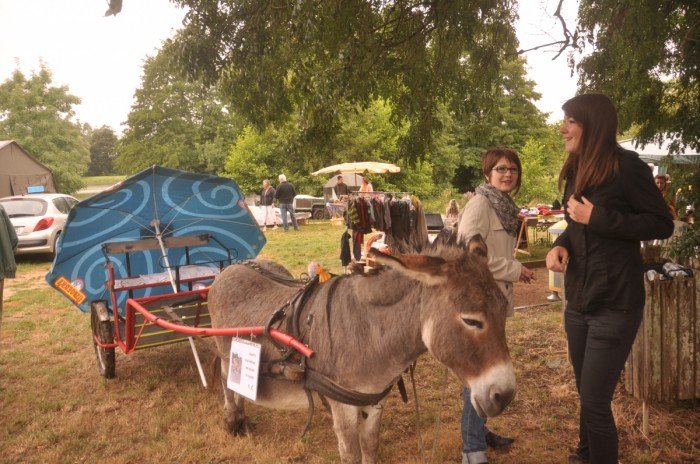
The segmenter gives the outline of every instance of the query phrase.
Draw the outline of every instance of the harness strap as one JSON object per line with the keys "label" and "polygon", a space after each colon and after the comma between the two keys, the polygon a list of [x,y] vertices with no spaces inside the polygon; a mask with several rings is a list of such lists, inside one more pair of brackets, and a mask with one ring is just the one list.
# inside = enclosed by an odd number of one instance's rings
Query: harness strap
{"label": "harness strap", "polygon": [[399,381],[400,377],[394,379],[386,389],[378,393],[364,393],[346,388],[336,383],[327,377],[307,367],[304,387],[315,391],[336,401],[353,406],[364,406],[375,405],[385,398],[395,384]]}
{"label": "harness strap", "polygon": [[296,279],[279,274],[268,270],[264,268],[257,263],[253,261],[249,260],[238,261],[233,265],[244,265],[256,271],[267,278],[286,285],[291,286],[299,286],[304,285]]}

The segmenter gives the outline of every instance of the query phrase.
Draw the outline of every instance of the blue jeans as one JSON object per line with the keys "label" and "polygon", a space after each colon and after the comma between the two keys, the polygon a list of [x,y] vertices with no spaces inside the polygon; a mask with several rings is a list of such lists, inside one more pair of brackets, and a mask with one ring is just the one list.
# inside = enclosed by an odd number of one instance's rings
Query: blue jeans
{"label": "blue jeans", "polygon": [[288,210],[293,224],[294,230],[298,230],[298,224],[294,209],[292,203],[280,203],[280,214],[281,212],[283,227],[286,232],[289,228],[287,216],[287,212]]}
{"label": "blue jeans", "polygon": [[487,462],[486,453],[487,446],[485,437],[486,435],[486,419],[479,416],[473,406],[470,399],[471,391],[467,386],[463,390],[463,398],[464,402],[461,420],[461,431],[463,443],[463,454],[466,459],[462,462],[473,463],[478,463]]}
{"label": "blue jeans", "polygon": [[622,370],[634,340],[643,315],[643,309],[630,311],[599,309],[583,314],[566,308],[565,315],[565,326],[570,357],[580,398],[580,423],[578,453],[583,456],[588,457],[591,463],[605,464],[618,462],[618,434],[611,408],[611,401]]}

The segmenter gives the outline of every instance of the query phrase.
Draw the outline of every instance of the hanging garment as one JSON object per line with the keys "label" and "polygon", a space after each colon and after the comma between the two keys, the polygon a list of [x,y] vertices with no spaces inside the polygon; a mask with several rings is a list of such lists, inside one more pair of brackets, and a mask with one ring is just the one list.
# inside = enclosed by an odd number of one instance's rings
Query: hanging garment
{"label": "hanging garment", "polygon": [[347,266],[351,263],[351,259],[350,242],[351,237],[346,228],[341,238],[341,249],[340,258],[342,266]]}

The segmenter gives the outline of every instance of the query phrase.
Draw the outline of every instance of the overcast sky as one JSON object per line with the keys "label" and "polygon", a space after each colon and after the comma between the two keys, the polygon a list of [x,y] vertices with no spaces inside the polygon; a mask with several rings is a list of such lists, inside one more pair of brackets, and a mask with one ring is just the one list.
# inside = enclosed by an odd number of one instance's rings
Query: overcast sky
{"label": "overcast sky", "polygon": [[[140,86],[143,60],[148,56],[154,56],[162,41],[171,36],[181,25],[185,13],[167,0],[123,0],[123,12],[114,17],[103,17],[107,7],[107,0],[0,0],[0,17],[4,26],[0,29],[0,82],[4,82],[17,67],[28,77],[33,72],[38,71],[41,59],[52,73],[54,85],[66,85],[70,93],[82,99],[82,104],[74,108],[78,119],[96,128],[105,125],[111,126],[116,132],[121,133],[132,103],[135,90]],[[551,113],[550,122],[561,119],[561,104],[575,93],[576,78],[569,75],[564,55],[552,62],[553,51],[536,51],[527,54],[529,74],[543,97],[537,106],[543,111]],[[551,17],[558,0],[521,0],[520,21],[517,26],[522,49],[552,41],[550,34],[560,34],[561,28]],[[566,0],[568,17],[573,21],[577,1]]]}

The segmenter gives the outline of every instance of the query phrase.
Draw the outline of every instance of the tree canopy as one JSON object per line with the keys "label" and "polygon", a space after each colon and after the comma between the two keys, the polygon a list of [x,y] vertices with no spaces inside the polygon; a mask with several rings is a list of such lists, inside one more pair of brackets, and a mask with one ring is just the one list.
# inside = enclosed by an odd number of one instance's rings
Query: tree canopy
{"label": "tree canopy", "polygon": [[155,164],[189,171],[215,174],[222,170],[228,147],[242,127],[221,102],[216,88],[203,85],[201,81],[186,82],[172,72],[167,46],[154,57],[149,57],[145,61],[141,87],[135,91],[135,101],[128,116],[125,130],[119,145],[120,154],[115,165],[120,172],[129,174]]}
{"label": "tree canopy", "polygon": [[117,148],[118,139],[113,129],[108,126],[104,125],[94,130],[88,126],[84,129],[86,137],[89,141],[90,145],[90,156],[91,160],[87,175],[96,176],[109,175],[113,173],[113,164],[118,155]]}
{"label": "tree canopy", "polygon": [[44,164],[52,170],[57,181],[60,191],[68,193],[75,192],[84,186],[81,177],[87,170],[90,162],[89,147],[80,130],[80,126],[71,120],[74,116],[73,105],[80,104],[80,99],[70,94],[65,86],[53,87],[51,72],[42,64],[40,70],[34,73],[28,78],[19,70],[15,70],[11,77],[0,85],[0,139],[14,139]]}
{"label": "tree canopy", "polygon": [[696,149],[700,148],[700,39],[700,3],[696,0],[667,0],[654,2],[631,0],[580,0],[579,15],[580,48],[585,51],[586,46],[592,46],[592,51],[584,56],[578,64],[581,91],[601,91],[611,97],[618,107],[621,131],[638,124],[639,130],[637,138],[646,142],[671,136],[676,142],[671,149],[677,149],[686,144]]}
{"label": "tree canopy", "polygon": [[408,125],[399,147],[401,155],[413,162],[425,155],[440,124],[435,115],[441,103],[454,115],[464,115],[493,107],[495,100],[493,81],[497,81],[504,56],[515,54],[517,42],[513,26],[516,13],[516,2],[511,0],[464,0],[457,2],[415,2],[411,0],[301,0],[294,2],[282,0],[173,0],[177,5],[189,8],[182,29],[175,40],[179,65],[189,76],[210,84],[218,84],[227,103],[259,130],[271,123],[283,121],[294,113],[301,114],[301,134],[313,140],[326,139],[338,131],[341,116],[337,110],[344,104],[366,108],[378,99],[390,102],[393,123]]}

